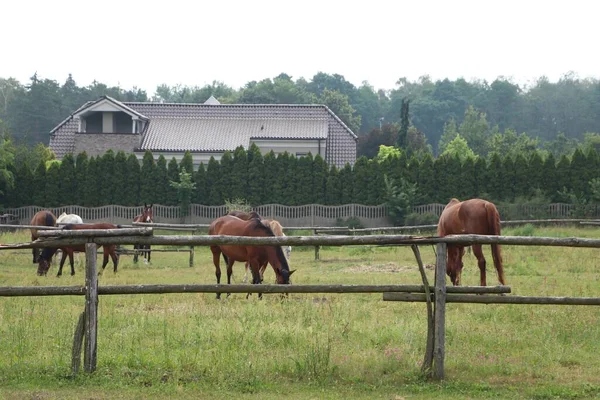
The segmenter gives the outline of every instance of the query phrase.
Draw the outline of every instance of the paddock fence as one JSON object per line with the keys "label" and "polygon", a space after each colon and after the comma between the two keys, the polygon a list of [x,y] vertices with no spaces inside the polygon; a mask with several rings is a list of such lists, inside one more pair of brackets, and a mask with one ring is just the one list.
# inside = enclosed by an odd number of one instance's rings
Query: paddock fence
{"label": "paddock fence", "polygon": [[[98,307],[99,296],[116,294],[215,293],[383,293],[383,301],[423,302],[427,304],[427,330],[426,347],[422,370],[436,380],[444,379],[446,304],[454,302],[483,304],[600,305],[600,297],[564,297],[498,296],[512,291],[508,286],[484,287],[446,287],[446,249],[448,244],[477,244],[529,245],[600,248],[600,239],[472,235],[451,235],[444,237],[416,237],[404,235],[323,236],[254,237],[234,236],[154,236],[151,227],[101,230],[96,229],[71,231],[46,230],[40,232],[41,238],[34,242],[0,246],[0,250],[69,246],[85,244],[86,252],[85,286],[0,287],[0,296],[11,297],[18,296],[85,295],[85,308],[78,321],[73,340],[71,373],[77,375],[81,361],[81,349],[84,348],[84,370],[89,373],[97,369]],[[409,285],[178,285],[136,285],[102,286],[98,283],[97,256],[97,244],[139,244],[185,246],[234,245],[284,245],[305,246],[384,245],[411,246],[416,258],[423,284]],[[419,251],[419,245],[436,245],[435,284],[430,286]]]}
{"label": "paddock fence", "polygon": [[[325,227],[348,226],[348,220],[353,219],[366,228],[388,227],[393,225],[389,218],[388,207],[383,204],[374,206],[357,204],[350,204],[334,206],[315,204],[296,206],[289,206],[278,204],[267,204],[253,207],[264,218],[275,219],[285,226],[312,227]],[[110,222],[114,224],[129,224],[135,216],[141,214],[143,206],[132,207],[117,205],[107,205],[99,207],[84,207],[76,205],[53,207],[30,206],[4,209],[0,219],[0,224],[28,224],[36,212],[47,208],[57,216],[64,212],[78,214],[85,222]],[[600,204],[588,204],[583,206],[561,203],[552,204],[496,204],[503,220],[533,219],[600,218]],[[174,224],[206,224],[227,213],[227,206],[207,206],[193,203],[184,217],[179,206],[168,206],[156,204],[153,209],[156,222]],[[427,214],[439,217],[445,205],[437,203],[412,207],[412,213],[423,215]]]}

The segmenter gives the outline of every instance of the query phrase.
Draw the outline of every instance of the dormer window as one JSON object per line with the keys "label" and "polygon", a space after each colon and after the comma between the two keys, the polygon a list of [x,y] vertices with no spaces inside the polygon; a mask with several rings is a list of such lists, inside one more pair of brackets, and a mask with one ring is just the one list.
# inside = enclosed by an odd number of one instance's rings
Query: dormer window
{"label": "dormer window", "polygon": [[107,97],[80,110],[74,114],[74,117],[79,118],[79,132],[93,134],[135,134],[142,133],[148,120],[148,118],[140,114],[136,111],[113,99]]}

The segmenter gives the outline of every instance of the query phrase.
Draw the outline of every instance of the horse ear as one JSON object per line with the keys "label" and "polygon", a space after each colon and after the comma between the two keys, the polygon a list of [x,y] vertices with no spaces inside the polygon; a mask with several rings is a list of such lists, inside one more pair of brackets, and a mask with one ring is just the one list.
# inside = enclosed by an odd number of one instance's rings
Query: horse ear
{"label": "horse ear", "polygon": [[289,276],[290,276],[297,270],[295,269],[296,270],[292,270],[289,272]]}
{"label": "horse ear", "polygon": [[154,207],[153,206],[152,202],[149,207],[150,208]]}

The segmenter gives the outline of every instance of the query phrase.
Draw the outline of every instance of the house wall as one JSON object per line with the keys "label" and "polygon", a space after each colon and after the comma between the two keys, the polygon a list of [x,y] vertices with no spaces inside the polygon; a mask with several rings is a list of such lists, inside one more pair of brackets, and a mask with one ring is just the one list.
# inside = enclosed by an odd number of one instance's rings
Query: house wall
{"label": "house wall", "polygon": [[131,153],[134,149],[139,147],[140,143],[140,134],[117,134],[77,133],[75,135],[74,155],[84,151],[87,153],[88,157],[93,156],[102,155],[111,148],[115,153],[121,150],[127,153]]}
{"label": "house wall", "polygon": [[313,156],[313,157],[319,154],[324,158],[326,153],[326,139],[302,140],[280,140],[258,139],[253,139],[250,144],[255,143],[259,148],[264,156],[272,150],[276,155],[287,152],[292,155],[296,155],[300,156],[308,154],[310,152]]}

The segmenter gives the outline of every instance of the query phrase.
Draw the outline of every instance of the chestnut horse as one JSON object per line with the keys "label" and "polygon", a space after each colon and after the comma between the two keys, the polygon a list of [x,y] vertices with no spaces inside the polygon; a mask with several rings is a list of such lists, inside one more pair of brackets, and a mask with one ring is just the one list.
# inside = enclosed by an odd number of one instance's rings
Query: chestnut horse
{"label": "chestnut horse", "polygon": [[[231,285],[232,266],[235,261],[249,262],[253,278],[253,284],[261,284],[260,269],[261,264],[269,262],[275,271],[277,283],[282,284],[289,284],[291,274],[295,271],[290,271],[287,260],[280,246],[236,245],[211,245],[210,247],[213,257],[216,279],[219,285],[221,276],[220,259],[221,253],[227,264],[227,282]],[[234,216],[226,215],[215,220],[210,224],[208,235],[248,236],[257,237],[271,237],[275,236],[272,230],[258,219],[252,218],[246,221]],[[221,293],[217,293],[218,300]]]}
{"label": "chestnut horse", "polygon": [[[261,220],[263,224],[268,226],[272,229],[275,236],[285,236],[281,225],[278,221],[274,220],[265,219],[261,219],[260,215],[255,211],[246,212],[240,211],[235,210],[228,213],[227,215],[235,216],[243,220],[249,220],[253,218]],[[282,248],[288,261],[292,250],[291,246],[286,246]],[[260,277],[262,282],[263,278],[264,272],[267,266],[266,260],[260,267]],[[248,282],[248,271],[250,267],[249,263],[246,261],[245,267],[245,271],[244,282]]]}
{"label": "chestnut horse", "polygon": [[[51,211],[47,210],[43,210],[36,213],[31,220],[30,225],[41,226],[57,226],[57,220],[55,216]],[[32,249],[33,261],[34,264],[38,262],[40,251],[37,247]],[[38,240],[37,229],[31,228],[31,240],[33,241]]]}
{"label": "chestnut horse", "polygon": [[[142,214],[134,217],[133,222],[153,223],[153,204],[147,205],[145,202]],[[146,264],[150,262],[151,256],[151,245],[140,245],[136,244],[134,246],[135,254],[134,252],[133,262],[136,263],[138,262],[138,250],[142,250],[140,252],[144,257],[144,261]]]}
{"label": "chestnut horse", "polygon": [[[481,199],[471,199],[463,201],[453,198],[445,207],[440,217],[437,230],[438,236],[442,237],[447,235],[458,234],[500,235],[500,216],[495,205],[488,201]],[[448,244],[447,265],[446,271],[454,286],[460,285],[463,265],[462,258],[465,251],[463,245]],[[491,244],[491,251],[499,282],[505,285],[501,248],[500,244]],[[477,258],[480,271],[480,286],[486,286],[486,263],[481,244],[472,244],[473,253]]]}
{"label": "chestnut horse", "polygon": [[[70,247],[65,247],[61,248],[63,254],[61,258],[60,265],[57,275],[59,278],[62,274],[62,269],[67,256],[68,254],[71,268],[71,275],[75,275],[73,256],[73,252],[85,252],[85,245],[77,245]],[[38,275],[46,275],[50,267],[50,261],[53,255],[57,252],[58,248],[44,248],[39,258]],[[67,224],[62,229],[69,230],[96,229],[115,229],[120,228],[120,225],[115,225],[108,223],[97,223],[93,224]],[[102,245],[103,249],[103,257],[102,272],[108,263],[109,256],[111,257],[114,267],[114,273],[117,273],[118,261],[118,256],[116,252],[116,245],[106,244],[108,245]]]}

